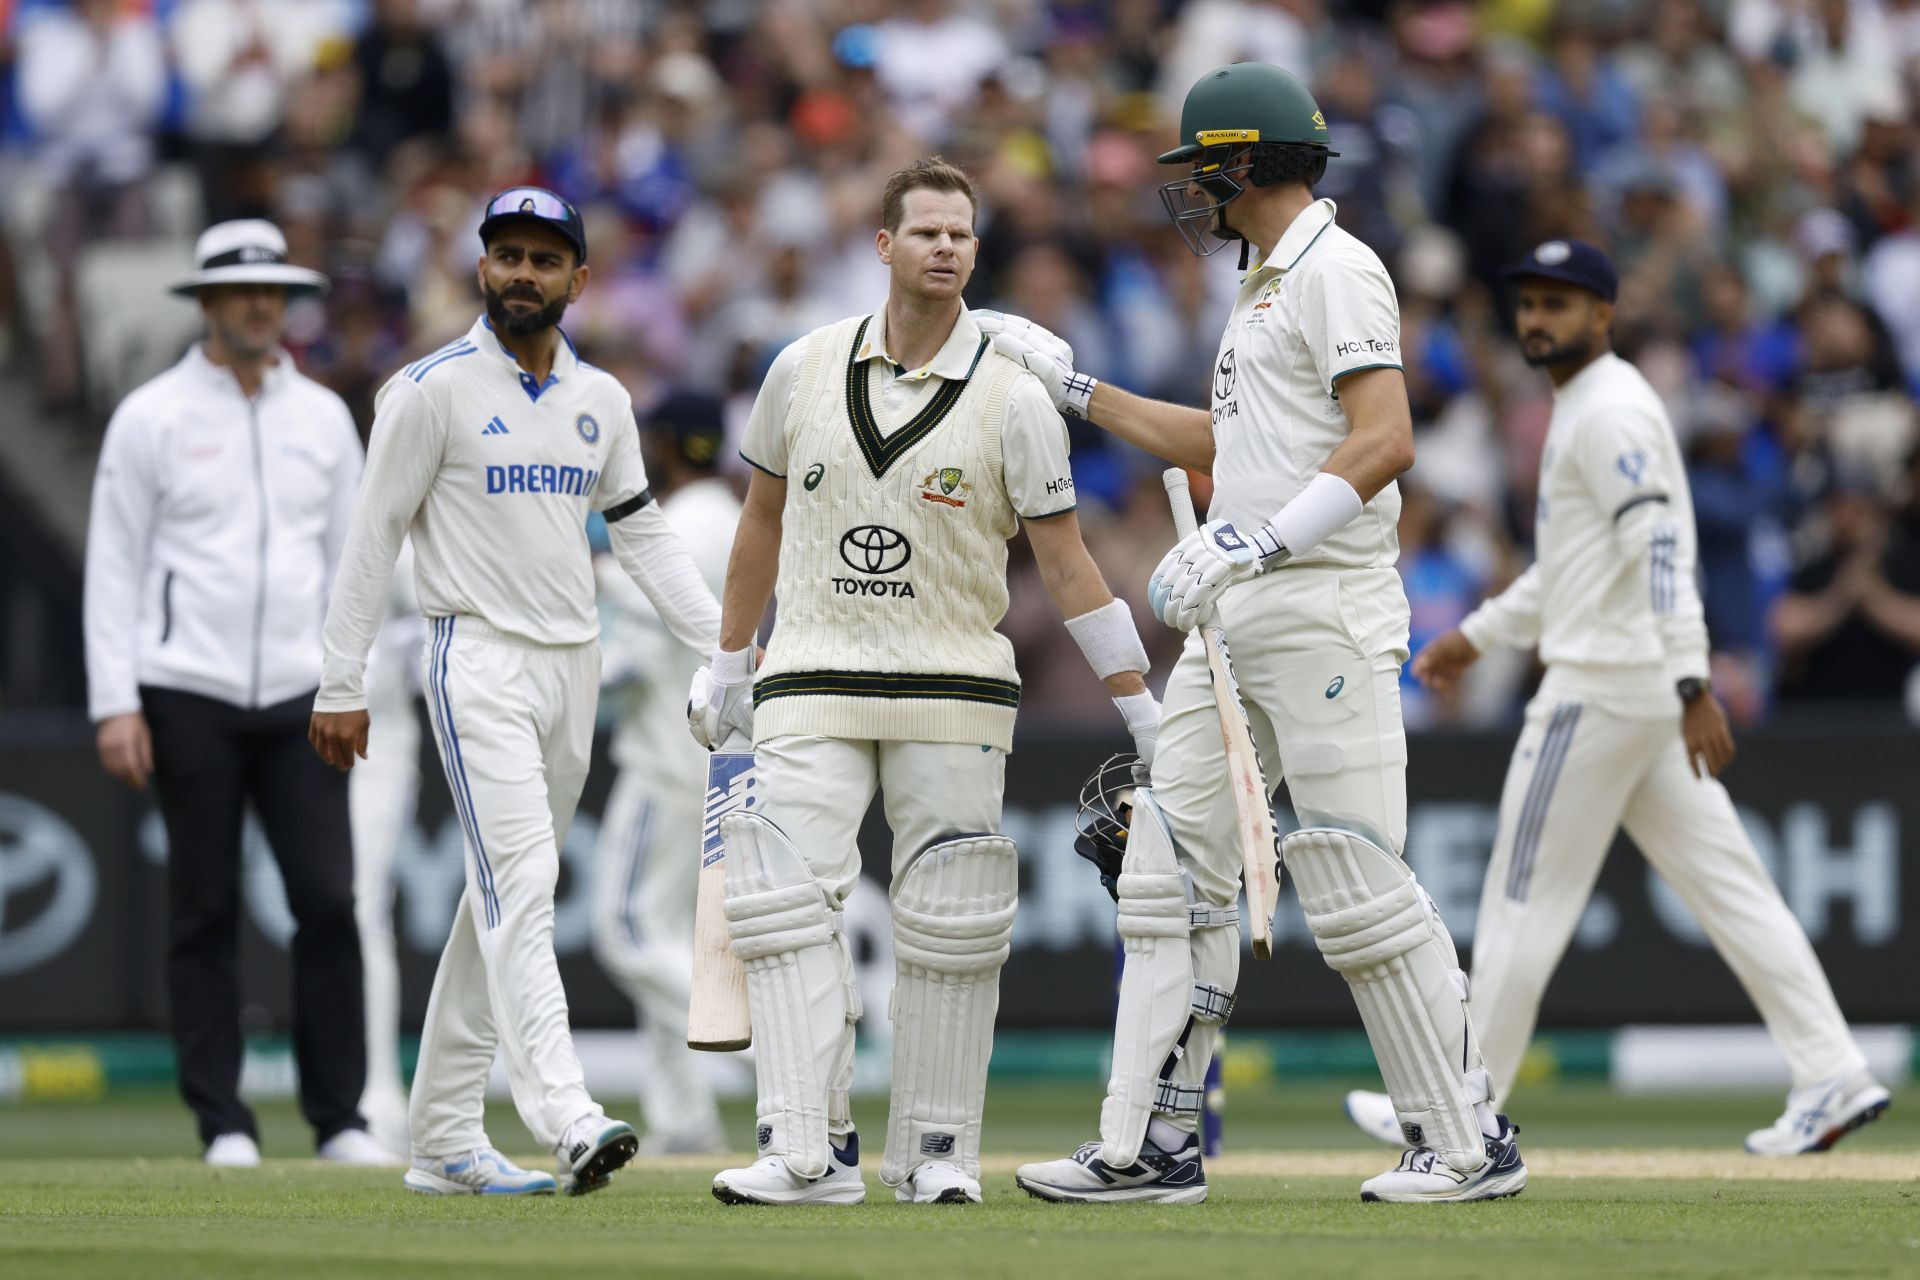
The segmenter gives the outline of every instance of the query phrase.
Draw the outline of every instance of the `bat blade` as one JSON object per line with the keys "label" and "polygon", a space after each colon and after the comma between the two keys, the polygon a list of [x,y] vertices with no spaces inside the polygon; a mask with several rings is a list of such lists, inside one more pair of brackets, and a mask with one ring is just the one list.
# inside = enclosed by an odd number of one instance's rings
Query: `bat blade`
{"label": "bat blade", "polygon": [[[719,825],[726,814],[754,807],[754,756],[751,750],[716,750],[710,758],[704,808],[693,939],[693,971],[689,1004],[687,1042],[691,1049],[720,1052],[744,1049],[751,1044],[751,1025],[744,967],[731,951],[725,911],[725,848]],[[745,744],[729,741],[730,748]]]}

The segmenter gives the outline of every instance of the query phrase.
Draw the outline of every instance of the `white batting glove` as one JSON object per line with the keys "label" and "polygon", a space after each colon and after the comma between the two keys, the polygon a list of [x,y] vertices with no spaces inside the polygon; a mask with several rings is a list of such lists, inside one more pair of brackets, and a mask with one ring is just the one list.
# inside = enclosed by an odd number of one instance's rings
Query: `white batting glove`
{"label": "white batting glove", "polygon": [[1071,345],[1047,329],[1024,318],[990,310],[975,310],[970,313],[984,334],[991,337],[995,350],[1024,366],[1040,380],[1059,411],[1066,416],[1083,419],[1089,418],[1089,400],[1098,382],[1094,377],[1074,371],[1074,357]]}
{"label": "white batting glove", "polygon": [[1165,624],[1182,632],[1190,630],[1228,587],[1256,576],[1263,569],[1259,554],[1228,521],[1215,520],[1199,527],[1176,544],[1159,563],[1148,583],[1149,605]]}
{"label": "white batting glove", "polygon": [[753,711],[752,690],[755,649],[750,644],[744,651],[716,653],[711,666],[701,666],[694,675],[689,694],[688,719],[691,734],[702,747],[713,751],[737,734],[751,741]]}
{"label": "white batting glove", "polygon": [[1121,713],[1127,729],[1134,741],[1136,753],[1143,769],[1150,769],[1155,757],[1158,735],[1162,714],[1162,707],[1149,691],[1136,694],[1113,697],[1112,700]]}

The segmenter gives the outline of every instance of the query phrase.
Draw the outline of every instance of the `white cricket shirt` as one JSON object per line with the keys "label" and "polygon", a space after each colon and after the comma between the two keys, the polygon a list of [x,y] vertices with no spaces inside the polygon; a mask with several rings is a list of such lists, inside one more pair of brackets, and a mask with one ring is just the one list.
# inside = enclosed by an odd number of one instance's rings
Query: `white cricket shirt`
{"label": "white cricket shirt", "polygon": [[[1226,519],[1247,534],[1265,523],[1306,487],[1351,430],[1337,395],[1337,380],[1370,368],[1401,368],[1398,302],[1388,273],[1374,252],[1335,223],[1335,202],[1323,198],[1299,213],[1263,263],[1244,277],[1216,356],[1211,403],[1215,454],[1210,519]],[[1397,484],[1389,483],[1344,527],[1284,566],[1392,567],[1398,556],[1397,524],[1401,505]]]}
{"label": "white cricket shirt", "polygon": [[1594,701],[1628,717],[1678,714],[1677,680],[1708,676],[1708,639],[1695,579],[1696,533],[1690,490],[1679,446],[1657,392],[1632,364],[1611,353],[1599,357],[1557,390],[1540,466],[1535,532],[1536,562],[1501,595],[1480,605],[1460,626],[1475,648],[1537,646],[1548,671],[1538,696],[1556,701]]}
{"label": "white cricket shirt", "polygon": [[537,644],[582,644],[598,636],[592,560],[585,529],[587,515],[638,498],[647,486],[629,394],[613,376],[580,361],[564,335],[545,384],[537,384],[498,339],[484,315],[464,337],[402,369],[379,392],[364,480],[325,625],[325,671],[316,710],[339,711],[364,707],[363,665],[387,606],[388,581],[402,538],[411,535],[419,607],[425,616],[470,615],[509,635]]}

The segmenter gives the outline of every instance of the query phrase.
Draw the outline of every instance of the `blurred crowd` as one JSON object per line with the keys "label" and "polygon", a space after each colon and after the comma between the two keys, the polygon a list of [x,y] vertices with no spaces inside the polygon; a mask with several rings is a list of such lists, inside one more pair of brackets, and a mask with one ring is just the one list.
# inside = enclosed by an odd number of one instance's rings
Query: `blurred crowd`
{"label": "blurred crowd", "polygon": [[[1071,341],[1085,370],[1148,394],[1199,404],[1236,277],[1232,252],[1199,261],[1176,238],[1154,190],[1185,89],[1212,65],[1256,58],[1294,70],[1314,87],[1339,153],[1319,190],[1395,272],[1420,455],[1407,488],[1402,560],[1418,647],[1524,568],[1549,390],[1507,335],[1496,270],[1541,240],[1580,235],[1610,249],[1623,278],[1614,340],[1663,392],[1691,463],[1717,689],[1747,724],[1805,698],[1920,707],[1908,688],[1920,648],[1920,470],[1913,397],[1920,388],[1920,175],[1914,155],[1920,0],[1378,0],[898,0],[0,0],[5,38],[4,172],[43,185],[51,214],[9,253],[53,262],[53,287],[24,293],[0,261],[0,305],[43,317],[34,361],[45,408],[99,418],[78,365],[89,325],[72,277],[90,247],[154,235],[156,172],[191,172],[201,221],[259,214],[285,228],[296,260],[331,274],[332,296],[292,312],[290,342],[306,371],[338,389],[365,424],[384,377],[472,322],[478,212],[487,193],[523,180],[554,185],[587,211],[594,281],[566,322],[584,355],[622,377],[642,407],[680,385],[723,394],[743,422],[762,371],[779,347],[815,325],[874,307],[887,283],[871,248],[884,174],[931,150],[967,167],[983,189],[981,257],[968,301],[1028,315]],[[1170,537],[1156,462],[1076,423],[1074,472],[1090,542],[1119,590],[1134,598]],[[1007,630],[1021,647],[1029,710],[1079,717],[1105,705],[1024,565]],[[1519,661],[1494,665],[1444,702],[1408,686],[1410,724],[1487,723],[1512,715],[1532,674]]]}

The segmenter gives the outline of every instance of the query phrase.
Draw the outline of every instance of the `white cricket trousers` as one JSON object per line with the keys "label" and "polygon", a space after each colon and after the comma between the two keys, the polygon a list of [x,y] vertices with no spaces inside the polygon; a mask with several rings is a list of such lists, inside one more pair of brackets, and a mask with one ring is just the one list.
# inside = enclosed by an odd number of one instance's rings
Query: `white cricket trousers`
{"label": "white cricket trousers", "polygon": [[[997,834],[1001,829],[1006,753],[985,745],[859,740],[785,734],[759,742],[755,746],[757,809],[787,835],[838,907],[860,879],[859,829],[877,788],[882,792],[885,818],[893,835],[890,875],[897,876],[921,849],[961,833]],[[853,1126],[845,1101],[852,1077],[855,1034],[852,1020],[834,1033],[842,1037],[828,1089],[829,1131],[839,1138]],[[842,986],[857,996],[850,958],[842,937],[835,937]]]}
{"label": "white cricket trousers", "polygon": [[363,964],[368,1064],[361,1111],[381,1139],[388,1139],[386,1116],[391,1113],[397,1126],[407,1103],[399,1064],[400,984],[393,914],[395,896],[394,871],[401,846],[414,819],[419,783],[419,725],[413,699],[405,698],[372,708],[367,758],[356,763],[349,776],[349,809],[354,851],[354,897]]}
{"label": "white cricket trousers", "polygon": [[[592,931],[596,958],[639,1008],[644,1024],[639,1095],[649,1133],[703,1138],[719,1131],[719,1118],[705,1054],[687,1048],[686,1033],[692,974],[692,936],[702,828],[702,777],[684,783],[678,769],[649,770],[630,766],[618,772],[601,823],[593,878]],[[688,738],[689,751],[699,750]]]}
{"label": "white cricket trousers", "polygon": [[551,1150],[570,1123],[600,1111],[588,1095],[569,1029],[567,1004],[554,953],[554,899],[563,844],[589,767],[599,675],[598,645],[533,646],[505,636],[474,617],[431,618],[425,683],[436,740],[467,842],[466,883],[429,1000],[408,1116],[414,1157],[444,1157],[488,1145],[483,1126],[483,1094],[496,1047],[503,1053],[516,1109],[535,1139]]}
{"label": "white cricket trousers", "polygon": [[1807,937],[1758,857],[1723,784],[1694,776],[1687,763],[1679,720],[1624,717],[1593,704],[1534,699],[1504,782],[1496,843],[1481,896],[1473,948],[1471,990],[1482,1049],[1499,1097],[1510,1091],[1534,1028],[1543,994],[1583,912],[1615,833],[1620,827],[1686,905],[1753,1001],[1788,1060],[1796,1088],[1866,1068]]}

